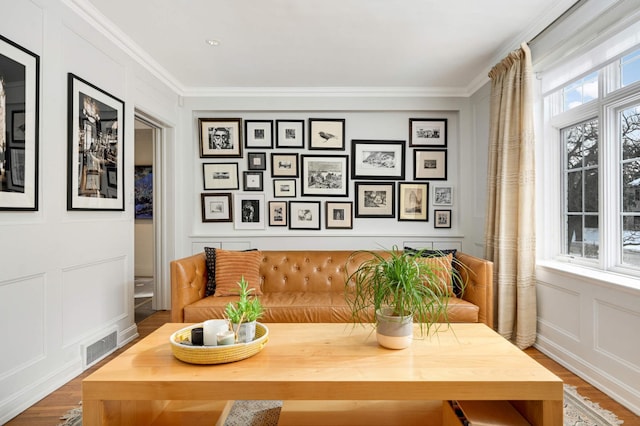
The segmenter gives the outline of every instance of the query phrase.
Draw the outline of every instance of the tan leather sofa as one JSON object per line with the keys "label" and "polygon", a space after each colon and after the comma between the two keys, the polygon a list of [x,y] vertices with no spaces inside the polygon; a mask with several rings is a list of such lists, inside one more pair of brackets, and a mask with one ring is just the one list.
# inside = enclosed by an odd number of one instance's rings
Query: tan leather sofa
{"label": "tan leather sofa", "polygon": [[[360,257],[345,265],[352,251],[262,251],[262,261],[259,268],[262,293],[260,299],[265,308],[265,313],[260,322],[351,322],[351,312],[345,300],[345,273],[365,257]],[[204,252],[174,261],[170,264],[171,273],[172,303],[171,322],[199,322],[215,318],[223,318],[225,305],[238,297],[232,296],[220,297],[212,296],[204,297],[207,280],[207,270]],[[493,328],[493,264],[489,261],[458,252],[455,257],[466,267],[459,270],[466,282],[466,287],[462,298],[451,297],[448,304],[448,319],[452,322],[482,322]]]}

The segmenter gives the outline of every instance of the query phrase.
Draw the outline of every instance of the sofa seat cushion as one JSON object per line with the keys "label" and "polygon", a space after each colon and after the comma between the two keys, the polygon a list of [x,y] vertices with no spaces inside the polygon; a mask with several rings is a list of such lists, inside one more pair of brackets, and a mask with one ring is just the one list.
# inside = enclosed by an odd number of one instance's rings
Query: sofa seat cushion
{"label": "sofa seat cushion", "polygon": [[[265,313],[259,321],[266,323],[301,323],[318,322],[345,323],[352,322],[351,312],[343,293],[329,292],[279,292],[275,293],[266,293],[259,297],[265,309]],[[239,300],[237,296],[221,297],[209,296],[184,307],[184,321],[190,323],[198,323],[210,319],[224,318],[224,311],[227,303]],[[478,322],[479,309],[475,304],[451,296],[448,300],[448,322]]]}
{"label": "sofa seat cushion", "polygon": [[[258,297],[265,308],[265,313],[259,321],[267,323],[272,322],[350,322],[351,313],[342,293],[324,292],[279,292],[275,293],[266,293]],[[200,322],[210,319],[223,318],[225,307],[229,302],[234,302],[238,300],[237,296],[221,297],[209,296],[184,307],[184,322]]]}

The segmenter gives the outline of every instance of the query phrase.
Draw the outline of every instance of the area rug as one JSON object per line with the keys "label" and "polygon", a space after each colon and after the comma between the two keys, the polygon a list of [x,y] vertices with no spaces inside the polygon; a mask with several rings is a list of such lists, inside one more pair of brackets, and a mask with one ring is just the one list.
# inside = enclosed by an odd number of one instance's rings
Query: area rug
{"label": "area rug", "polygon": [[[603,409],[598,405],[578,394],[575,387],[564,384],[564,426],[617,426],[624,423],[611,412]],[[282,405],[282,401],[235,401],[224,426],[277,426],[280,412]],[[71,409],[60,419],[65,421],[59,426],[82,426],[82,407]]]}

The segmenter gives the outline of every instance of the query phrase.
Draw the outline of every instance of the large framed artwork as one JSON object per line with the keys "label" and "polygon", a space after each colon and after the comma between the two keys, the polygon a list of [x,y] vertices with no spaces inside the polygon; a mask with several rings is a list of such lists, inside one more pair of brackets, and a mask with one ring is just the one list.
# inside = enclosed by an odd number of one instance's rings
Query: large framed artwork
{"label": "large framed artwork", "polygon": [[447,180],[447,150],[416,150],[414,152],[414,180]]}
{"label": "large framed artwork", "polygon": [[212,157],[225,158],[242,157],[242,132],[241,124],[242,120],[239,118],[199,118],[200,140],[200,158]]}
{"label": "large framed artwork", "polygon": [[395,218],[395,182],[355,182],[356,201],[355,218]]}
{"label": "large framed artwork", "polygon": [[265,204],[264,206],[265,198],[263,194],[239,193],[234,194],[234,225],[235,229],[243,229],[248,230],[265,229]]}
{"label": "large framed artwork", "polygon": [[402,182],[398,184],[398,221],[428,221],[429,189],[429,183]]}
{"label": "large framed artwork", "polygon": [[309,150],[345,150],[345,119],[309,118]]}
{"label": "large framed artwork", "polygon": [[315,155],[302,155],[301,164],[301,196],[348,196],[348,156],[344,155],[329,156]]}
{"label": "large framed artwork", "polygon": [[397,179],[401,180],[405,178],[405,141],[356,140],[353,140],[351,146],[352,179],[382,179],[386,180],[393,179]]}
{"label": "large framed artwork", "polygon": [[202,193],[201,196],[202,222],[232,222],[232,206],[231,202],[232,198],[231,193]]}
{"label": "large framed artwork", "polygon": [[5,178],[0,180],[0,210],[38,211],[38,172],[39,144],[39,96],[40,60],[39,56],[6,38],[0,36],[0,174]]}
{"label": "large framed artwork", "polygon": [[153,219],[153,173],[151,165],[136,165],[134,169],[134,188],[135,210],[135,219]]}
{"label": "large framed artwork", "polygon": [[424,119],[410,118],[409,121],[410,133],[409,146],[414,147],[447,147],[447,119]]}
{"label": "large framed artwork", "polygon": [[67,210],[124,210],[124,175],[123,171],[124,157],[124,102],[74,74],[68,73],[69,97],[69,117],[68,130],[69,134],[68,153],[68,189]]}

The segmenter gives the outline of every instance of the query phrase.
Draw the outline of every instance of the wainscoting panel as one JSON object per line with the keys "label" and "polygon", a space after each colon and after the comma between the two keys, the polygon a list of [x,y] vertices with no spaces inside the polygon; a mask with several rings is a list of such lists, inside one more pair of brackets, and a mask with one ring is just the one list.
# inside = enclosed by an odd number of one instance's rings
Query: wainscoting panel
{"label": "wainscoting panel", "polygon": [[581,323],[580,294],[567,288],[562,287],[544,282],[538,281],[537,285],[538,289],[537,293],[538,297],[538,317],[540,328],[560,334],[575,341],[580,341],[580,327]]}
{"label": "wainscoting panel", "polygon": [[81,341],[98,330],[104,329],[108,325],[126,316],[127,310],[126,262],[124,256],[83,265],[67,268],[62,271],[62,285],[63,345],[67,346]]}
{"label": "wainscoting panel", "polygon": [[[41,359],[45,356],[45,338],[44,334],[45,326],[45,277],[42,273],[0,283],[0,335],[9,340],[3,343],[5,350],[0,351],[0,380],[9,375],[14,374]],[[18,342],[20,346],[20,351],[5,349]],[[19,329],[15,328],[19,325]]]}
{"label": "wainscoting panel", "polygon": [[[595,308],[594,322],[595,338],[594,345],[596,350],[608,357],[612,361],[621,364],[627,368],[634,370],[640,374],[640,355],[638,333],[640,329],[640,313],[637,311],[633,311],[617,304],[611,303],[596,299],[594,302]],[[616,324],[619,326],[611,327],[612,324]]]}

